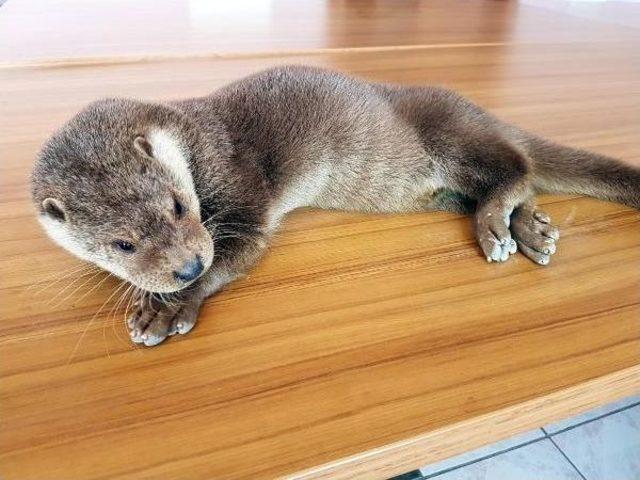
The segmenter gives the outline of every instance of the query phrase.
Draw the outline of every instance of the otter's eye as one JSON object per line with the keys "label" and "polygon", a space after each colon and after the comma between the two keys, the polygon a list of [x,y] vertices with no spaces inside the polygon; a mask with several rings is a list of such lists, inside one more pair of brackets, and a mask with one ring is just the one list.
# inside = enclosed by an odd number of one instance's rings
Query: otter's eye
{"label": "otter's eye", "polygon": [[187,209],[179,200],[175,199],[174,200],[174,210],[175,214],[178,219],[182,218],[186,213]]}
{"label": "otter's eye", "polygon": [[131,253],[135,251],[135,247],[132,243],[122,240],[116,240],[114,243],[115,246],[122,251],[129,253]]}

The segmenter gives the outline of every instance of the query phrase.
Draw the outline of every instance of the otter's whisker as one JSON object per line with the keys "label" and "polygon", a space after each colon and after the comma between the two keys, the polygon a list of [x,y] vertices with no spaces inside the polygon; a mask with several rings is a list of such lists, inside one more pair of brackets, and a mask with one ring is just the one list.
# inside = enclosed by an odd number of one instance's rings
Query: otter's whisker
{"label": "otter's whisker", "polygon": [[[224,208],[216,212],[208,217],[203,223],[210,221],[211,219],[220,218],[231,213],[238,212],[245,210],[256,211],[254,210],[260,207],[256,205],[247,205],[229,204]],[[203,196],[204,199],[209,197]]]}
{"label": "otter's whisker", "polygon": [[98,289],[102,284],[110,278],[115,276],[109,272],[105,272],[108,273],[106,277],[101,280],[95,285],[92,287],[80,297],[77,301],[78,302],[82,301],[83,300],[94,291]]}
{"label": "otter's whisker", "polygon": [[[124,296],[127,292],[129,287],[125,288],[125,289],[114,303],[110,309],[106,317],[105,318],[105,326],[111,323],[112,323],[110,319],[115,318],[115,314],[124,298]],[[128,285],[125,282],[124,285]]]}
{"label": "otter's whisker", "polygon": [[[41,288],[33,293],[34,295],[38,295],[49,288],[72,275],[86,276],[94,271],[100,269],[96,266],[91,264],[85,264],[73,267],[64,271],[55,273],[45,278],[30,285],[26,288],[24,293],[27,293],[37,286],[41,286]],[[43,286],[42,282],[46,282]]]}
{"label": "otter's whisker", "polygon": [[167,301],[168,301],[169,305],[173,307],[177,307],[182,305],[182,302],[179,297],[175,296],[176,295],[171,295]]}
{"label": "otter's whisker", "polygon": [[[111,308],[105,317],[105,321],[103,323],[102,333],[103,341],[108,358],[110,358],[110,351],[109,351],[106,339],[106,326],[109,322],[109,319],[114,308],[118,305],[120,297],[119,297],[118,301],[114,302]],[[121,291],[122,287],[128,285],[124,282],[117,286],[115,290],[111,296],[112,296],[118,292]]]}
{"label": "otter's whisker", "polygon": [[[52,306],[52,308],[56,308],[64,303],[71,298],[82,288],[89,283],[103,272],[101,269],[93,274],[76,288],[63,298],[53,305],[51,304],[56,298],[60,296],[61,291],[49,301],[48,305]],[[80,301],[84,296],[77,300]],[[101,281],[98,285],[103,282]],[[94,286],[92,290],[95,288]]]}
{"label": "otter's whisker", "polygon": [[78,349],[80,345],[90,326],[97,317],[102,311],[104,307],[118,291],[120,286],[124,285],[126,283],[122,283],[118,288],[114,289],[110,296],[106,299],[98,310],[91,318],[87,323],[80,337],[77,341],[67,360],[66,365],[69,365]]}
{"label": "otter's whisker", "polygon": [[[94,278],[102,271],[96,267],[97,272],[88,272],[84,275],[80,277],[83,278],[88,275],[91,275],[90,278],[86,279],[83,283],[64,299],[60,301],[54,305],[52,305],[52,308],[56,308],[62,304],[76,292],[81,288],[88,283]],[[53,297],[47,302],[47,305],[51,305],[51,303],[64,291],[60,291]],[[32,326],[36,325],[35,324],[35,318],[32,322]]]}
{"label": "otter's whisker", "polygon": [[152,296],[152,292],[146,290],[140,289],[139,288],[140,292],[139,307],[140,305],[141,309],[146,302],[150,309],[151,308],[152,308],[151,298]]}
{"label": "otter's whisker", "polygon": [[[103,338],[105,342],[105,346],[107,346],[106,339],[106,328],[109,324],[117,339],[121,340],[117,331],[115,328],[117,312],[125,300],[127,295],[133,287],[133,285],[129,284],[122,293],[110,311],[106,319],[105,323],[103,327]],[[108,347],[107,350],[108,353]]]}
{"label": "otter's whisker", "polygon": [[133,304],[134,303],[134,299],[136,299],[139,294],[139,288],[136,286],[132,284],[132,289],[130,290],[130,294],[125,306],[124,317],[125,322],[124,322],[127,327],[127,323],[129,314],[129,310]]}
{"label": "otter's whisker", "polygon": [[[65,292],[71,288],[79,282],[80,282],[89,275],[92,275],[96,271],[90,270],[85,273],[81,274],[83,275],[78,275],[65,286],[54,295],[46,304],[49,305],[57,298]],[[53,282],[48,286],[42,289],[42,291],[46,290],[49,287],[51,287],[60,282],[64,280],[69,277],[64,277]]]}
{"label": "otter's whisker", "polygon": [[[22,294],[25,295],[29,294],[34,297],[37,297],[46,291],[52,288],[56,285],[73,275],[77,277],[73,281],[75,282],[93,273],[95,271],[91,270],[84,271],[82,270],[76,270],[72,272],[64,272],[56,278],[52,277],[51,276],[52,280],[42,284],[42,282],[34,283],[32,284],[23,291]],[[35,287],[40,287],[38,290],[32,291]]]}
{"label": "otter's whisker", "polygon": [[[216,222],[215,227],[222,226],[245,226],[258,228],[262,228],[265,226],[260,224],[255,223],[237,222]],[[205,221],[209,221],[213,218],[209,218],[209,219]]]}
{"label": "otter's whisker", "polygon": [[[142,298],[142,294],[143,290],[136,286],[132,284],[132,289],[128,290],[130,293],[129,297],[126,303],[124,314],[124,327],[128,335],[128,324],[129,312],[130,308],[136,304],[137,300]],[[129,347],[130,350],[138,351],[140,349],[136,343],[125,340],[125,344]],[[117,334],[117,338],[120,340],[121,337]],[[113,327],[116,328],[115,322]]]}
{"label": "otter's whisker", "polygon": [[[141,295],[141,289],[133,284],[133,288],[130,295],[125,308],[124,315],[124,321],[125,328],[128,334],[128,327],[129,311],[132,306],[135,306],[136,301]],[[136,346],[135,342],[133,345]],[[129,343],[131,342],[126,342]]]}
{"label": "otter's whisker", "polygon": [[[163,303],[166,305],[173,307],[177,306],[176,302],[177,298],[175,297],[168,296],[170,297],[168,297],[161,293],[157,293]],[[182,289],[185,290],[187,289]]]}
{"label": "otter's whisker", "polygon": [[[237,222],[216,222],[212,227],[216,228],[220,226],[242,226],[258,228],[263,228],[264,226],[260,224],[253,223]],[[210,217],[201,223],[206,226],[209,222],[216,220],[216,217]]]}

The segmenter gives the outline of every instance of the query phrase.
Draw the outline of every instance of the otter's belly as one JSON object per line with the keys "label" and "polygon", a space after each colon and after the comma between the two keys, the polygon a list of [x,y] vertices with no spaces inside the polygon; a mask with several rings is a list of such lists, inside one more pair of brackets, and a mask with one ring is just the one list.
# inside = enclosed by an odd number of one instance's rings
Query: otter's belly
{"label": "otter's belly", "polygon": [[394,156],[386,158],[375,157],[367,159],[350,157],[341,162],[335,162],[326,174],[324,187],[317,192],[310,206],[321,208],[371,212],[400,212],[425,210],[437,192],[442,186],[428,159],[422,155],[416,157],[398,158]]}

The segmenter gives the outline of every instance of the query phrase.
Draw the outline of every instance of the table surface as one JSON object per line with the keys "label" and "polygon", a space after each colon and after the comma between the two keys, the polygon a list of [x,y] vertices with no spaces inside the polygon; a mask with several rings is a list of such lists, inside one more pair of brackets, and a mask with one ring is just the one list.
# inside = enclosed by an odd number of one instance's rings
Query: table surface
{"label": "table surface", "polygon": [[640,4],[548,2],[293,2],[211,2],[197,1],[85,2],[65,0],[52,9],[47,2],[10,0],[0,8],[0,275],[2,298],[0,333],[1,404],[0,471],[4,479],[247,478],[385,478],[640,390],[640,213],[615,204],[577,197],[544,196],[539,201],[563,229],[558,251],[549,267],[540,268],[519,255],[504,264],[487,264],[477,250],[469,218],[443,213],[383,216],[309,210],[292,213],[267,256],[250,275],[206,302],[196,330],[152,349],[130,344],[123,322],[126,306],[119,283],[103,274],[82,276],[81,263],[52,244],[38,228],[29,199],[28,180],[33,158],[44,139],[84,104],[105,95],[167,100],[203,94],[251,72],[281,63],[304,63],[342,70],[367,79],[412,84],[441,84],[454,88],[503,118],[561,142],[598,151],[640,165]]}

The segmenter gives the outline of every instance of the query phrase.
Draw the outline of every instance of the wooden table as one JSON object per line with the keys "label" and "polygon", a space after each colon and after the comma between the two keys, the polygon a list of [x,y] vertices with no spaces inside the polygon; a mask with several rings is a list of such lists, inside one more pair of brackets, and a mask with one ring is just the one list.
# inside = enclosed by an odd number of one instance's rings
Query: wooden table
{"label": "wooden table", "polygon": [[0,219],[2,318],[0,323],[1,421],[0,475],[5,479],[130,479],[385,478],[640,390],[640,213],[617,205],[583,198],[548,196],[540,200],[563,229],[558,253],[548,268],[540,268],[519,255],[502,265],[484,263],[475,244],[469,219],[443,213],[379,216],[305,210],[292,213],[267,257],[251,275],[208,301],[195,331],[155,348],[138,348],[129,343],[122,319],[126,302],[119,301],[118,281],[72,272],[80,263],[53,245],[37,226],[29,199],[28,174],[38,147],[52,131],[88,101],[111,94],[165,100],[203,94],[248,73],[280,63],[305,63],[343,70],[369,79],[414,84],[440,83],[456,89],[507,120],[560,141],[616,156],[640,166],[640,5],[614,1],[603,5],[548,2],[295,2],[217,2],[194,1],[90,2],[10,2],[0,7]]}

